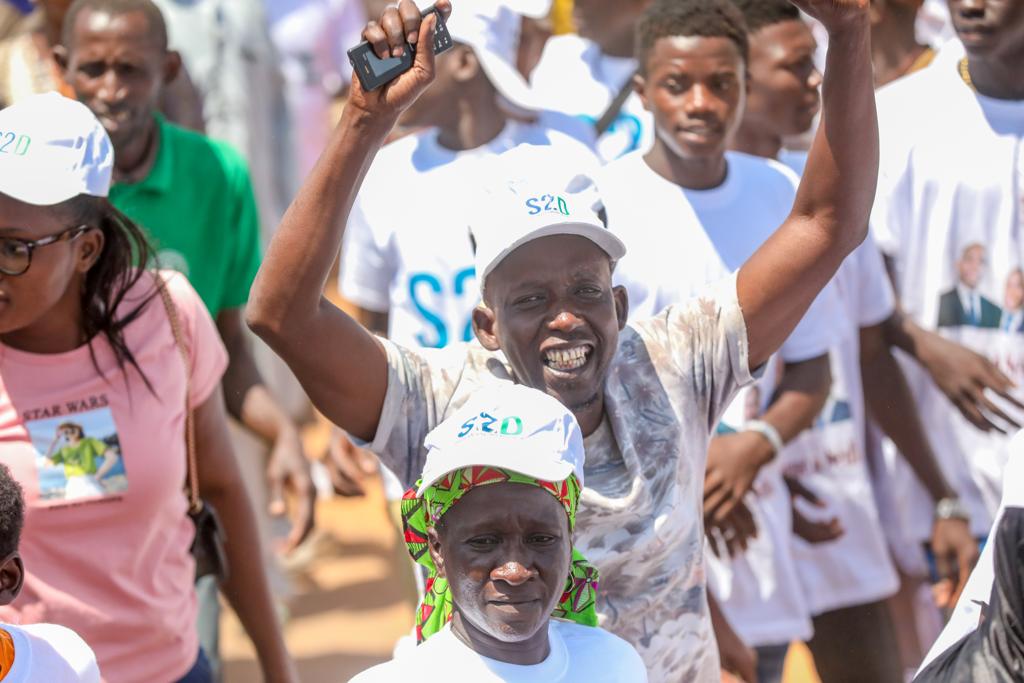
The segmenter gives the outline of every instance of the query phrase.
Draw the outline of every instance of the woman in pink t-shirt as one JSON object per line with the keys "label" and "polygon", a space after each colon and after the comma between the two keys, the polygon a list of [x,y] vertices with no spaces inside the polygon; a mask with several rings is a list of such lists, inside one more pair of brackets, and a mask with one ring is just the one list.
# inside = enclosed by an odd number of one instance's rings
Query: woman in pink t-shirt
{"label": "woman in pink t-shirt", "polygon": [[[220,381],[227,356],[205,307],[185,279],[133,268],[149,254],[141,232],[107,202],[113,151],[104,129],[85,106],[52,93],[29,98],[0,112],[0,457],[25,489],[28,510],[21,551],[28,569],[24,590],[13,605],[0,611],[0,621],[58,623],[76,631],[95,649],[106,682],[119,683],[210,680],[196,634],[195,567],[190,551],[194,533],[183,488],[186,477],[185,399],[194,407],[200,493],[218,512],[225,529],[230,576],[222,587],[256,645],[267,681],[296,681],[272,606],[251,507],[238,474],[227,431]],[[155,278],[163,278],[180,320],[188,363],[182,358]]]}

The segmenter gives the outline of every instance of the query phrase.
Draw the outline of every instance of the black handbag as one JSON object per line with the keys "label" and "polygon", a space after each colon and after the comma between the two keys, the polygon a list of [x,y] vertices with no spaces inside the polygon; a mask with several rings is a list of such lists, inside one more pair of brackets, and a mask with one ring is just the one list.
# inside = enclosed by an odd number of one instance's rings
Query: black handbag
{"label": "black handbag", "polygon": [[221,583],[228,579],[229,567],[224,545],[225,533],[215,509],[200,497],[197,470],[194,417],[189,397],[189,388],[191,372],[188,352],[186,348],[176,307],[161,275],[155,274],[158,289],[169,320],[177,347],[186,366],[186,433],[187,467],[186,492],[189,505],[188,514],[195,528],[195,534],[191,549],[195,564],[195,580],[212,575]]}

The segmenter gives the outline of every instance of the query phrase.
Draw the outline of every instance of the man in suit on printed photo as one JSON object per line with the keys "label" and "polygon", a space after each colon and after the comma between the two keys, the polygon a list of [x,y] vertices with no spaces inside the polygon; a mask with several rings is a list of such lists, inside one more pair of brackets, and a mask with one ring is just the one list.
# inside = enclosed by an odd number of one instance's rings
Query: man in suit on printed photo
{"label": "man in suit on printed photo", "polygon": [[1010,272],[1005,283],[1004,304],[1000,325],[1000,329],[1007,332],[1024,332],[1024,271],[1018,267]]}
{"label": "man in suit on printed photo", "polygon": [[969,326],[987,328],[999,328],[1003,311],[998,306],[979,293],[978,289],[986,264],[986,256],[985,247],[978,243],[971,243],[964,248],[957,263],[958,282],[955,287],[941,296],[938,320],[938,327]]}

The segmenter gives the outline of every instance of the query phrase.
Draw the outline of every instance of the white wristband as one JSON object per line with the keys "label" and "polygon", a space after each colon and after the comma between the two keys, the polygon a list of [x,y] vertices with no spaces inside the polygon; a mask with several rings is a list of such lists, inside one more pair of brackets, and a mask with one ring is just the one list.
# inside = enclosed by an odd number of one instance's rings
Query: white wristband
{"label": "white wristband", "polygon": [[750,420],[744,423],[743,431],[750,431],[759,433],[767,439],[771,445],[773,450],[773,454],[776,455],[784,448],[784,442],[777,429],[767,422],[760,420]]}

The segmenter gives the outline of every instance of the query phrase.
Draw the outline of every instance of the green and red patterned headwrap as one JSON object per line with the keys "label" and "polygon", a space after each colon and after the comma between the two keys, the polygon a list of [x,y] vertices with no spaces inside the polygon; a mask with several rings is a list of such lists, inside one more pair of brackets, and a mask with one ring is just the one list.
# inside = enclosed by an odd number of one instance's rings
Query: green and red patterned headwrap
{"label": "green and red patterned headwrap", "polygon": [[[404,494],[401,507],[406,545],[414,560],[428,569],[424,599],[417,611],[416,619],[417,641],[422,642],[441,630],[452,617],[453,607],[451,591],[447,579],[438,576],[428,549],[427,530],[432,527],[471,489],[480,486],[505,482],[537,486],[551,493],[562,505],[568,517],[570,532],[574,529],[577,508],[582,488],[574,474],[562,482],[546,482],[509,470],[486,466],[473,466],[453,471],[425,490],[422,497],[416,496],[421,482]],[[597,618],[595,606],[598,572],[574,547],[564,591],[551,616],[573,621],[582,625],[597,626]]]}

